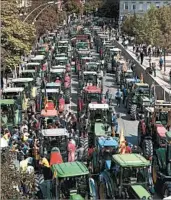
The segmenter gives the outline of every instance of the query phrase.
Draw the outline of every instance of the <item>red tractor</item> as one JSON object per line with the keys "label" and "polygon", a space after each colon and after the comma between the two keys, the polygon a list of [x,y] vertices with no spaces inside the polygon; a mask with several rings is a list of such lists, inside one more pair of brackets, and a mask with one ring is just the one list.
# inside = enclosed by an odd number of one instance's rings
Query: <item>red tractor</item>
{"label": "red tractor", "polygon": [[145,110],[145,115],[144,119],[139,122],[138,129],[138,145],[142,147],[143,153],[146,158],[150,160],[152,159],[153,155],[153,150],[162,147],[166,145],[166,133],[171,126],[171,104],[160,100],[159,100],[157,101],[156,101],[153,107],[147,107]]}
{"label": "red tractor", "polygon": [[81,113],[86,111],[87,113],[88,104],[91,103],[106,103],[106,102],[102,95],[102,90],[96,86],[88,86],[84,88],[83,89],[83,90],[81,94],[78,99],[77,105],[77,109],[78,115],[79,117]]}

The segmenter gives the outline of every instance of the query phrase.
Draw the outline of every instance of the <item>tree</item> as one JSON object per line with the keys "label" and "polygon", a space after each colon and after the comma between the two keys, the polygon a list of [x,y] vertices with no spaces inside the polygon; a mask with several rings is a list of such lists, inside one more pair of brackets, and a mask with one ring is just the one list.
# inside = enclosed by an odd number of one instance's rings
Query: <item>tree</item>
{"label": "tree", "polygon": [[1,31],[1,47],[5,53],[3,54],[2,61],[4,67],[9,67],[13,68],[18,66],[21,62],[21,55],[24,54],[28,54],[31,49],[35,39],[35,31],[34,26],[28,24],[23,22],[19,19],[19,13],[15,2],[13,1],[2,1],[1,4],[1,22],[2,26]]}
{"label": "tree", "polygon": [[64,9],[67,13],[71,14],[76,13],[77,14],[81,14],[82,10],[82,5],[80,1],[78,0],[66,0],[68,1],[64,1],[64,5],[65,5]]}
{"label": "tree", "polygon": [[84,5],[84,12],[89,13],[95,11],[97,9],[101,8],[102,4],[102,1],[100,0],[93,0],[95,1],[88,0],[90,1],[86,1]]}
{"label": "tree", "polygon": [[34,186],[33,188],[34,182],[34,174],[30,174],[22,173],[17,169],[15,164],[14,163],[15,154],[14,154],[7,149],[6,149],[1,152],[1,194],[1,198],[2,200],[11,199],[30,199],[25,196],[18,190],[22,183],[24,182],[27,186],[31,194],[32,193],[34,192]]}

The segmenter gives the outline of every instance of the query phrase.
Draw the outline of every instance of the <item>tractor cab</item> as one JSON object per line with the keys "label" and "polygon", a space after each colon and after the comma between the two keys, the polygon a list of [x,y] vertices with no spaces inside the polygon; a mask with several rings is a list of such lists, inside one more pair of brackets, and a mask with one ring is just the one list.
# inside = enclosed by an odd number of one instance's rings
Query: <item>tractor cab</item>
{"label": "tractor cab", "polygon": [[33,78],[19,78],[15,79],[12,79],[11,81],[12,87],[20,87],[24,88],[24,89],[26,93],[26,97],[32,99],[36,98],[37,94],[37,88],[35,86],[35,82]]}
{"label": "tractor cab", "polygon": [[83,73],[83,77],[82,75],[80,82],[79,80],[80,85],[82,83],[83,84],[81,88],[88,86],[88,85],[97,86],[97,72],[95,71],[84,71]]}
{"label": "tractor cab", "polygon": [[89,50],[89,43],[87,42],[77,42],[76,45],[76,49],[79,50]]}
{"label": "tractor cab", "polygon": [[65,69],[50,69],[49,80],[49,82],[63,83],[64,81],[64,79]]}
{"label": "tractor cab", "polygon": [[83,99],[86,104],[86,102],[89,103],[101,103],[102,94],[101,93],[101,88],[99,88],[96,86],[85,86],[87,87],[83,88]]}
{"label": "tractor cab", "polygon": [[171,104],[169,103],[162,103],[158,101],[156,101],[154,105],[154,107],[147,107],[145,113],[145,119],[144,121],[146,125],[146,130],[152,137],[153,142],[155,146],[165,146],[166,144],[166,135],[167,129],[170,129],[171,123]]}
{"label": "tractor cab", "polygon": [[[106,199],[106,197],[110,198],[110,199],[114,198],[119,199],[152,199],[151,195],[148,191],[150,188],[149,182],[150,176],[149,170],[150,164],[151,163],[142,156],[138,154],[130,153],[132,154],[116,154],[112,156],[111,164],[109,170],[106,166],[106,168],[100,175],[99,193],[100,199]],[[113,184],[115,189],[111,189]]]}
{"label": "tractor cab", "polygon": [[31,70],[24,70],[20,73],[20,77],[23,78],[33,78],[35,80],[37,76],[37,74],[36,70],[32,69],[34,70],[29,69]]}
{"label": "tractor cab", "polygon": [[129,79],[133,79],[134,77],[134,72],[130,69],[128,70],[122,70],[122,72],[120,74],[120,83],[121,87],[125,85],[126,84],[126,80]]}
{"label": "tractor cab", "polygon": [[80,63],[83,67],[84,69],[84,65],[87,63],[88,63],[92,61],[92,57],[82,57],[80,61]]}
{"label": "tractor cab", "polygon": [[99,62],[100,61],[100,57],[99,53],[93,52],[91,52],[90,54],[91,58],[92,56],[93,62]]}
{"label": "tractor cab", "polygon": [[94,71],[99,72],[101,70],[101,66],[100,63],[96,62],[90,62],[86,63],[84,67],[84,71]]}
{"label": "tractor cab", "polygon": [[38,72],[46,71],[48,67],[48,65],[46,57],[43,55],[36,55],[35,57],[31,58],[31,62],[34,63],[38,63],[40,64],[36,67],[41,67],[36,69]]}
{"label": "tractor cab", "polygon": [[55,192],[55,196],[51,198],[60,199],[66,199],[75,200],[77,199],[82,200],[87,198],[96,199],[97,199],[97,191],[94,182],[93,178],[89,178],[89,171],[85,164],[81,162],[75,161],[77,162],[69,162],[58,164],[53,165],[52,164],[51,169],[55,178],[53,182],[56,189]]}
{"label": "tractor cab", "polygon": [[26,64],[25,67],[26,70],[34,70],[38,71],[40,68],[40,66],[41,64],[37,62],[30,62]]}
{"label": "tractor cab", "polygon": [[[62,128],[53,128],[53,127],[49,129],[42,129],[41,132],[41,144],[43,149],[42,149],[45,154],[45,152],[50,156],[51,151],[54,147],[58,147],[60,150],[61,155],[64,161],[66,162],[67,160],[67,146],[68,142],[69,134],[67,130],[68,129]],[[47,119],[47,123],[52,121],[49,119]]]}
{"label": "tractor cab", "polygon": [[37,55],[41,55],[46,57],[44,58],[47,58],[49,54],[49,44],[47,43],[43,44],[42,45],[38,47],[37,51],[34,53]]}
{"label": "tractor cab", "polygon": [[69,44],[69,41],[67,40],[62,40],[58,41],[58,46],[65,46],[63,47],[67,46],[68,48]]}
{"label": "tractor cab", "polygon": [[68,56],[68,53],[69,47],[65,45],[66,46],[58,46],[57,49],[57,54],[59,54],[63,53]]}
{"label": "tractor cab", "polygon": [[27,106],[28,100],[26,97],[25,91],[23,87],[18,87],[20,88],[14,87],[16,88],[11,87],[9,88],[5,88],[3,91],[3,99],[14,99],[17,104],[19,108],[20,109],[24,111],[26,111],[27,110]]}
{"label": "tractor cab", "polygon": [[69,62],[68,57],[55,57],[54,66],[52,66],[53,69],[58,68],[65,68],[67,71],[67,67],[71,66],[69,64]]}
{"label": "tractor cab", "polygon": [[22,121],[22,112],[18,105],[14,99],[2,99],[0,100],[1,112],[1,126],[7,127],[11,132],[13,128],[15,126],[19,126]]}

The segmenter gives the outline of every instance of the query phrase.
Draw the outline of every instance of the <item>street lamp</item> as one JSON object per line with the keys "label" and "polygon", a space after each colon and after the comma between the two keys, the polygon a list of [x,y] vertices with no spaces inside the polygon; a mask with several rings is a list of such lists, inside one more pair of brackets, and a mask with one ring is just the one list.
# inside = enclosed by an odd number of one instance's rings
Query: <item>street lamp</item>
{"label": "street lamp", "polygon": [[[44,6],[46,6],[45,8],[47,8],[50,5],[54,4],[55,3],[54,1],[49,1],[49,2],[40,5],[34,9],[26,16],[25,19],[22,21],[25,22],[32,14],[34,12],[40,8]],[[44,8],[43,8],[44,11]],[[47,5],[47,6],[46,5]],[[42,10],[41,11],[42,11]],[[40,14],[41,14],[41,13]]]}

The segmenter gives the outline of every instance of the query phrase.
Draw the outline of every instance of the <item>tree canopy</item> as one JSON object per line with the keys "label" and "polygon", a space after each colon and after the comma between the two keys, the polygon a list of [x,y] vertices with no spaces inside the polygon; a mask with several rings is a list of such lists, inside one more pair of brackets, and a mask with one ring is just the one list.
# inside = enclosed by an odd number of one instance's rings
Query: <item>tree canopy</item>
{"label": "tree canopy", "polygon": [[75,13],[78,14],[82,12],[82,5],[80,1],[78,0],[66,0],[68,1],[64,1],[64,9],[67,13],[71,14]]}
{"label": "tree canopy", "polygon": [[19,16],[19,12],[15,2],[13,1],[2,1],[1,4],[1,22],[2,26],[1,31],[1,49],[3,53],[1,57],[3,57],[1,61],[4,68],[6,67],[10,67],[12,68],[18,66],[21,62],[21,55],[29,53],[32,47],[32,45],[35,39],[35,31],[34,26],[31,25],[24,22],[20,20]]}
{"label": "tree canopy", "polygon": [[171,22],[170,24],[171,16],[171,7],[167,6],[165,6],[160,8],[152,7],[148,10],[146,14],[142,16],[135,15],[135,14],[131,16],[131,15],[127,16],[125,20],[123,21],[121,29],[124,34],[135,37],[136,42],[139,43],[144,43],[159,46],[165,49],[168,49],[171,45]]}

